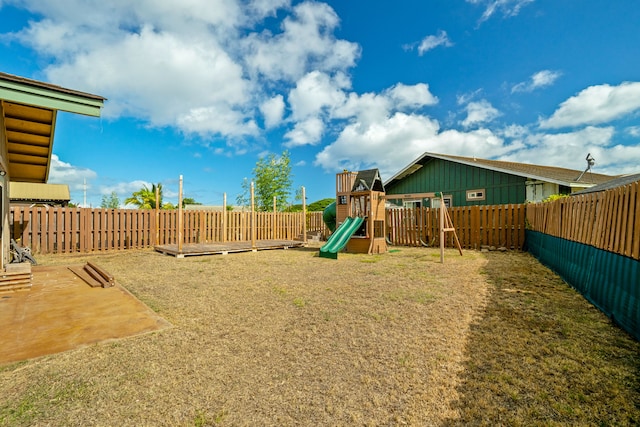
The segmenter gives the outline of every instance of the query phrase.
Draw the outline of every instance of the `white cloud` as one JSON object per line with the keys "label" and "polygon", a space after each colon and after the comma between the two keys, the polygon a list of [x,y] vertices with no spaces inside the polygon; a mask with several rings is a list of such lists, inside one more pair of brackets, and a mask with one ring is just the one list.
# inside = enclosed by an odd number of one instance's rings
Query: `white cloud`
{"label": "white cloud", "polygon": [[482,5],[486,7],[479,21],[481,23],[491,18],[497,11],[501,11],[504,16],[511,17],[518,15],[522,7],[534,1],[535,0],[466,0],[468,3]]}
{"label": "white cloud", "polygon": [[477,125],[490,122],[502,114],[487,101],[488,100],[483,99],[483,100],[471,102],[466,106],[467,117],[460,122],[463,127],[468,128]]}
{"label": "white cloud", "polygon": [[501,131],[500,135],[510,140],[511,150],[497,159],[502,160],[561,167],[581,171],[586,167],[585,158],[588,152],[596,159],[596,163],[592,170],[597,173],[616,175],[628,173],[638,173],[640,161],[640,145],[625,146],[613,143],[616,131],[612,126],[602,127],[588,126],[582,129],[570,132],[556,133],[531,132],[529,128],[517,125],[511,125]]}
{"label": "white cloud", "polygon": [[322,111],[326,109],[330,110],[344,103],[346,94],[342,91],[348,87],[344,86],[349,83],[343,79],[341,75],[334,79],[325,73],[318,71],[312,71],[304,76],[296,83],[296,87],[290,91],[288,99],[292,112],[293,119],[305,119],[311,116],[319,115]]}
{"label": "white cloud", "polygon": [[394,112],[402,110],[413,110],[422,107],[436,104],[439,100],[430,93],[428,84],[405,85],[400,83],[384,90],[379,94],[368,93],[361,95],[351,92],[347,94],[350,82],[344,79],[342,73],[333,78],[324,73],[313,71],[298,81],[296,88],[292,90],[289,96],[293,119],[300,120],[285,136],[288,140],[287,146],[292,146],[318,143],[324,132],[326,122],[345,119],[364,127],[374,126],[376,122],[388,120],[389,116]]}
{"label": "white cloud", "polygon": [[[239,110],[249,99],[250,82],[243,79],[241,67],[232,60],[215,42],[185,40],[174,34],[156,32],[152,27],[144,27],[139,34],[130,34],[111,45],[97,47],[90,52],[77,55],[70,62],[48,68],[48,76],[52,81],[75,87],[82,86],[87,90],[101,94],[109,98],[105,108],[105,116],[114,117],[125,115],[147,119],[154,126],[179,125],[177,118],[183,115],[188,115],[194,110],[209,108],[220,110]],[[211,132],[220,131],[216,126],[210,126]],[[81,73],[81,83],[73,83]],[[128,64],[123,68],[119,63]]]}
{"label": "white cloud", "polygon": [[326,72],[345,70],[354,66],[356,61],[360,54],[360,49],[357,44],[337,39],[332,34],[339,22],[339,18],[329,5],[322,3],[303,2],[295,7],[292,15],[285,18],[282,24],[282,32],[278,34],[273,34],[269,31],[252,34],[240,42],[246,51],[246,61],[250,73],[262,75],[272,80],[282,80],[294,81],[300,78],[310,69]]}
{"label": "white cloud", "polygon": [[[278,126],[283,114],[282,95],[272,94],[272,104],[264,104],[266,90],[278,89],[285,94],[289,86],[312,70],[336,76],[354,66],[360,52],[359,45],[335,38],[334,32],[339,23],[338,15],[325,3],[303,2],[292,8],[290,0],[187,0],[177,3],[171,0],[142,0],[134,2],[108,2],[72,0],[62,3],[25,0],[24,7],[47,18],[32,22],[14,37],[41,54],[51,64],[45,71],[48,81],[108,97],[103,114],[106,118],[133,117],[156,127],[172,126],[186,133],[197,133],[203,136],[223,136],[231,139],[258,135],[256,114],[262,114],[266,127]],[[281,27],[276,31],[263,19],[280,15]]]}
{"label": "white cloud", "polygon": [[541,120],[540,127],[545,129],[580,126],[582,125],[606,123],[623,117],[640,109],[640,82],[625,82],[617,86],[611,86],[606,84],[588,87],[576,95],[563,102],[550,118]]}
{"label": "white cloud", "polygon": [[320,142],[324,129],[324,122],[318,118],[312,117],[296,123],[295,127],[284,135],[287,140],[284,145],[287,147],[291,147],[307,145],[314,145]]}
{"label": "white cloud", "polygon": [[482,91],[482,89],[478,89],[474,91],[456,96],[456,101],[458,105],[463,105],[468,103],[477,97]]}
{"label": "white cloud", "polygon": [[442,30],[436,35],[431,35],[427,36],[422,40],[418,46],[418,52],[420,56],[421,56],[428,51],[433,49],[439,46],[450,47],[454,45],[450,40],[446,32]]}
{"label": "white cloud", "polygon": [[537,89],[549,86],[553,84],[562,74],[561,72],[548,70],[543,70],[533,74],[528,81],[521,82],[513,86],[511,91],[512,93],[521,92],[531,92]]}
{"label": "white cloud", "polygon": [[265,127],[270,128],[278,126],[281,122],[283,118],[285,108],[285,104],[282,95],[278,94],[264,102],[260,105],[260,110],[264,117]]}
{"label": "white cloud", "polygon": [[254,16],[260,17],[269,16],[275,16],[277,10],[290,6],[290,0],[253,0],[248,3],[247,8],[248,10],[252,11]]}
{"label": "white cloud", "polygon": [[640,126],[633,126],[625,128],[625,131],[627,134],[633,137],[640,137]]}
{"label": "white cloud", "polygon": [[589,126],[577,131],[553,134],[543,133],[537,133],[521,134],[523,148],[499,158],[503,160],[568,168],[580,171],[586,167],[585,157],[589,152],[596,160],[596,165],[593,169],[594,172],[615,175],[623,173],[638,171],[637,165],[640,158],[640,147],[631,147],[613,146],[612,143],[615,132],[612,127],[599,127]]}
{"label": "white cloud", "polygon": [[530,133],[529,129],[525,126],[515,124],[508,125],[500,130],[499,134],[506,138],[513,139],[517,139],[522,138],[526,136]]}
{"label": "white cloud", "polygon": [[242,113],[231,109],[219,108],[214,106],[199,108],[194,108],[178,116],[176,120],[176,125],[186,132],[197,133],[205,136],[214,132],[227,136],[258,135],[258,127],[254,121],[245,117]]}
{"label": "white cloud", "polygon": [[95,179],[97,176],[96,172],[87,168],[78,167],[66,162],[60,160],[57,154],[52,154],[48,182],[53,183],[60,183],[69,185],[70,190],[83,190],[86,184],[88,189],[91,185],[91,181]]}
{"label": "white cloud", "polygon": [[480,129],[469,132],[463,132],[456,130],[446,130],[441,132],[438,122],[425,116],[397,112],[386,120],[377,122],[368,126],[363,126],[359,123],[354,123],[345,127],[334,142],[323,149],[316,157],[315,164],[329,171],[338,171],[344,169],[357,170],[370,167],[380,168],[384,180],[390,177],[422,153],[427,151],[451,154],[494,156],[505,153],[512,149],[504,144],[503,140],[488,129]]}
{"label": "white cloud", "polygon": [[405,85],[400,83],[384,90],[380,94],[372,93],[366,93],[359,95],[353,92],[349,93],[343,103],[337,107],[332,112],[332,117],[339,119],[348,119],[355,120],[359,126],[367,127],[372,126],[375,122],[386,121],[393,112],[400,110],[411,110],[418,109],[422,107],[434,105],[438,103],[437,97],[430,93],[428,85],[422,83],[414,85]]}
{"label": "white cloud", "polygon": [[352,92],[348,94],[347,98],[343,104],[336,108],[333,112],[333,117],[339,119],[353,119],[365,126],[369,126],[377,121],[382,121],[386,120],[392,107],[392,102],[390,98],[381,94],[369,93],[365,93],[361,95]]}
{"label": "white cloud", "polygon": [[418,108],[424,106],[436,105],[439,99],[430,93],[428,84],[421,83],[414,85],[406,85],[399,83],[389,89],[385,90],[384,94],[390,97],[395,103],[396,108],[402,109],[406,107],[411,108]]}

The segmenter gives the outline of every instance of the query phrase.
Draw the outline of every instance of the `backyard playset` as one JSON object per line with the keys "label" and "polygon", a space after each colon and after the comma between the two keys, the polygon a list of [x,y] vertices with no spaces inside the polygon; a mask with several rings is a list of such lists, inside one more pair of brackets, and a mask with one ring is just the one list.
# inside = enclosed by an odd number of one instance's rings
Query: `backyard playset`
{"label": "backyard playset", "polygon": [[327,242],[320,250],[319,257],[337,259],[337,253],[343,249],[350,253],[383,253],[387,251],[387,245],[385,235],[385,192],[378,168],[356,172],[345,171],[336,175],[336,201],[327,207],[323,214],[323,220],[332,233]]}

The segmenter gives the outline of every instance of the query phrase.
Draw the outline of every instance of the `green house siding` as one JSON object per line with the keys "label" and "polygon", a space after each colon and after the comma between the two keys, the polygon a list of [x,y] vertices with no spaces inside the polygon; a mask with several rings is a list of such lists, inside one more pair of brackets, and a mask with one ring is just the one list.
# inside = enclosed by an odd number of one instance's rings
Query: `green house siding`
{"label": "green house siding", "polygon": [[[526,178],[505,173],[443,160],[431,158],[425,163],[422,168],[401,180],[391,184],[386,188],[387,198],[392,199],[393,194],[401,195],[415,193],[441,192],[452,197],[452,206],[485,205],[525,203],[526,195],[526,188],[525,184]],[[466,201],[467,190],[477,190],[485,191],[485,200]]]}

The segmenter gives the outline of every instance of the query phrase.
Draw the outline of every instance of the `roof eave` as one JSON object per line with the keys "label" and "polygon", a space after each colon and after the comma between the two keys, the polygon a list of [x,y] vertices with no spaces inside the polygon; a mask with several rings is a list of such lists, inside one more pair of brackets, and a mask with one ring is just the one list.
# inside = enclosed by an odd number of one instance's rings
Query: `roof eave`
{"label": "roof eave", "polygon": [[88,94],[84,95],[79,93],[70,93],[47,87],[39,87],[25,83],[0,79],[0,98],[9,101],[29,105],[33,105],[54,110],[58,110],[90,116],[99,117],[104,103],[104,98],[94,96]]}
{"label": "roof eave", "polygon": [[386,187],[396,181],[410,175],[411,173],[404,175],[411,167],[428,157],[476,167],[483,169],[490,170],[511,175],[519,176],[527,179],[538,180],[555,184],[572,187],[583,187],[587,188],[596,185],[595,183],[588,183],[573,181],[566,181],[528,173],[482,164],[478,164],[473,161],[467,161],[460,159],[454,159],[448,156],[429,152],[425,152],[383,184]]}
{"label": "roof eave", "polygon": [[[386,181],[383,184],[385,188],[389,185],[393,183],[395,181],[405,177],[403,174],[416,164],[421,161],[426,157],[431,155],[430,154],[426,152],[422,154],[412,162],[410,163],[404,168]],[[411,175],[411,173],[410,173],[405,176],[407,176]]]}

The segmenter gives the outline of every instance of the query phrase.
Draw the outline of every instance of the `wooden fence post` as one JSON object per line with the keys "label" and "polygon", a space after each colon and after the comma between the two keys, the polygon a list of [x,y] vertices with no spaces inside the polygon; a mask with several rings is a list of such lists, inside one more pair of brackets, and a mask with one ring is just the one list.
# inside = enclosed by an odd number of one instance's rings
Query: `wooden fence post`
{"label": "wooden fence post", "polygon": [[155,206],[155,240],[154,245],[158,245],[161,244],[160,236],[159,221],[159,187],[156,187],[156,191],[155,198],[156,201]]}
{"label": "wooden fence post", "polygon": [[222,223],[222,239],[221,239],[223,243],[226,242],[227,236],[227,215],[228,217],[227,210],[227,196],[226,192],[224,193],[223,194],[223,202]]}
{"label": "wooden fence post", "polygon": [[250,230],[252,247],[252,251],[256,251],[256,232],[255,228],[256,217],[255,213],[254,192],[254,184],[252,181],[251,186],[251,209]]}
{"label": "wooden fence post", "polygon": [[183,244],[183,218],[182,199],[183,181],[183,177],[184,176],[180,175],[179,180],[179,184],[178,207],[178,222],[177,226],[178,230],[177,237],[178,235],[178,254],[182,254]]}
{"label": "wooden fence post", "polygon": [[307,246],[307,225],[306,204],[306,191],[304,186],[302,186],[301,189],[303,213],[303,218],[302,216],[303,222],[302,226],[303,232],[303,242],[304,246]]}

